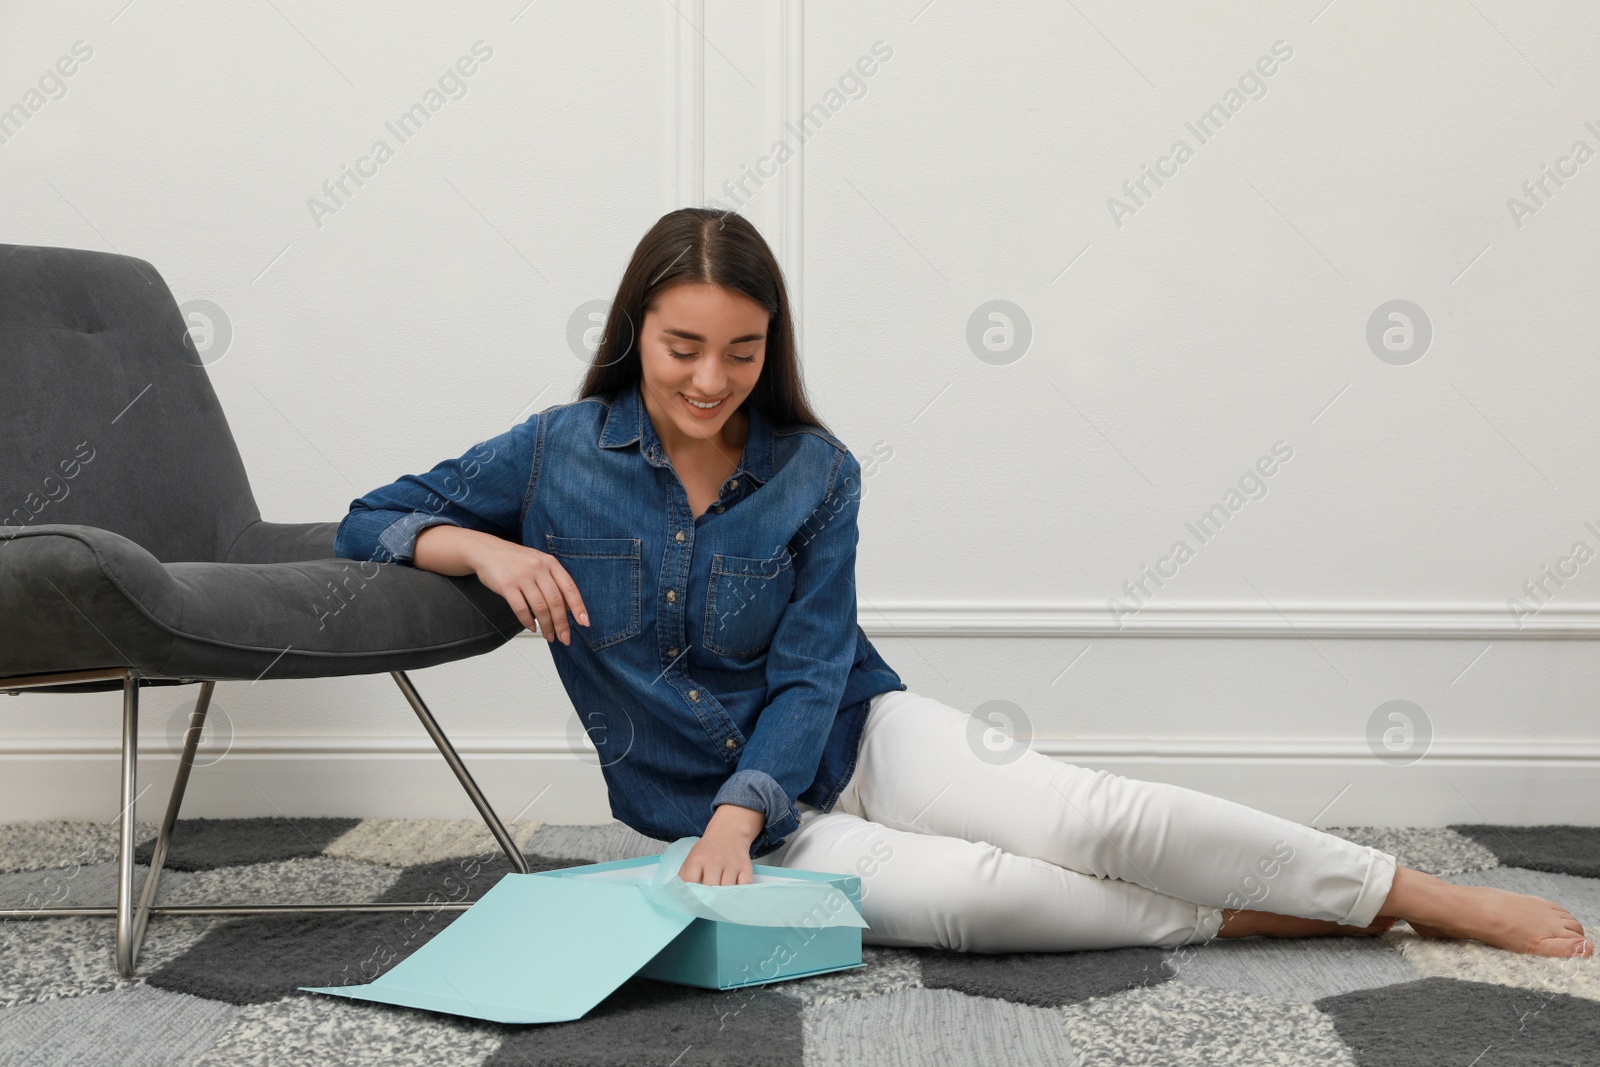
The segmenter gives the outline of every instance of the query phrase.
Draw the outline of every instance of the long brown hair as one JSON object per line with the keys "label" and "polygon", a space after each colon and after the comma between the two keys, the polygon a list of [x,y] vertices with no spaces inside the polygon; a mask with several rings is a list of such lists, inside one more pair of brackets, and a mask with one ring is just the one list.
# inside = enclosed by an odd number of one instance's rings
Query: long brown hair
{"label": "long brown hair", "polygon": [[611,395],[643,379],[637,338],[647,311],[653,309],[660,294],[673,284],[710,283],[742,294],[769,312],[762,371],[747,402],[758,407],[774,428],[808,425],[832,433],[810,407],[798,365],[790,306],[781,270],[766,241],[749,221],[737,213],[698,207],[684,207],[663,215],[639,242],[624,273],[608,315],[604,335],[578,392],[578,399],[596,395]]}

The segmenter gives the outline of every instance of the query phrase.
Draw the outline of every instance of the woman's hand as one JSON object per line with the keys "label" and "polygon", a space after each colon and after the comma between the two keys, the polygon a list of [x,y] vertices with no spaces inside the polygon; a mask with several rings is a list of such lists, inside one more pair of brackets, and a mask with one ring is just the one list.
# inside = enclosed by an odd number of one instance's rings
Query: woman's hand
{"label": "woman's hand", "polygon": [[679,868],[678,875],[684,882],[696,882],[714,886],[748,884],[753,883],[752,863],[749,856],[750,845],[760,833],[765,823],[763,812],[733,804],[720,804],[717,808],[704,833],[691,849]]}
{"label": "woman's hand", "polygon": [[[522,624],[529,630],[542,631],[548,642],[557,639],[570,646],[569,610],[581,626],[589,624],[586,608],[574,581],[553,555],[501,538],[447,526],[437,526],[424,529],[417,539],[417,560],[423,557],[422,543],[426,537],[433,553],[441,557],[451,549],[485,586],[504,597]],[[446,529],[446,534],[434,533]]]}

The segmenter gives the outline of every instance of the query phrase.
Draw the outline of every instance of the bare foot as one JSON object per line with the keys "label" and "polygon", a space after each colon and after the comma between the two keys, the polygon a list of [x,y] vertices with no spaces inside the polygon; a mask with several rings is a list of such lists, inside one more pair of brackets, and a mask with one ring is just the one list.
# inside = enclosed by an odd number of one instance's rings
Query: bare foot
{"label": "bare foot", "polygon": [[1403,867],[1396,874],[1396,885],[1385,904],[1384,914],[1405,919],[1420,937],[1473,939],[1510,951],[1547,957],[1589,958],[1595,949],[1578,920],[1565,908],[1539,897],[1490,887],[1460,886]]}
{"label": "bare foot", "polygon": [[1237,937],[1260,936],[1287,938],[1330,936],[1374,936],[1382,934],[1394,924],[1396,917],[1383,916],[1364,928],[1323,920],[1310,919],[1274,913],[1239,909],[1226,911],[1217,937]]}

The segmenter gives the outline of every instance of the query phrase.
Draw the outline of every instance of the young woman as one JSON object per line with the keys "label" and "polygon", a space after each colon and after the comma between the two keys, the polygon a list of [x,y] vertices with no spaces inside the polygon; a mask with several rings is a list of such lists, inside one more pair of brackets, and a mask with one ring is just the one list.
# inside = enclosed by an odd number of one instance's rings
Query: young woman
{"label": "young woman", "polygon": [[601,345],[574,402],[552,406],[467,453],[356,499],[338,531],[336,554],[476,577],[505,599],[526,628],[544,633],[562,681],[600,755],[614,817],[658,840],[699,837],[679,872],[682,879],[720,886],[751,882],[752,861],[861,875],[866,944],[936,947],[975,952],[1042,951],[1193,943],[1214,937],[1376,935],[1403,918],[1422,936],[1472,938],[1521,953],[1591,956],[1582,926],[1567,910],[1538,897],[1452,883],[1396,864],[1395,856],[1198,791],[1086,769],[1015,747],[998,755],[981,742],[978,719],[909,689],[858,627],[854,579],[862,467],[806,403],[782,274],[764,239],[740,215],[685,208],[663,216],[636,247],[610,311]]}

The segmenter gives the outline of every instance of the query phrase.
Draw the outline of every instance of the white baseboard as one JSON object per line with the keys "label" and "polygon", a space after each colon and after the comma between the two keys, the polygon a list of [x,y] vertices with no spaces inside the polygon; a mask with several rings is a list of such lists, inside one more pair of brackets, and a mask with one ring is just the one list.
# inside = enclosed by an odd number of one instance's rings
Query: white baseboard
{"label": "white baseboard", "polygon": [[[1384,764],[1362,746],[1330,741],[1080,740],[1040,738],[1032,747],[1054,758],[1132,777],[1183,785],[1311,825],[1600,824],[1600,744],[1437,743],[1421,761],[1403,766]],[[193,771],[183,817],[316,816],[470,818],[474,809],[441,758],[424,739],[353,737],[238,737],[223,758]],[[612,820],[600,768],[569,753],[563,739],[460,738],[462,759],[503,819],[528,818],[554,823],[602,823]],[[0,821],[44,819],[114,819],[119,811],[118,751],[104,739],[65,737],[12,738],[0,745]],[[141,746],[139,820],[160,820],[177,756],[162,743]]]}
{"label": "white baseboard", "polygon": [[[437,750],[401,751],[254,751],[242,743],[219,762],[192,770],[181,818],[326,815],[399,818],[475,818],[477,813]],[[0,750],[0,821],[51,819],[114,821],[120,809],[120,758],[114,753],[87,752],[21,753],[14,742]],[[470,773],[503,820],[536,819],[552,823],[604,823],[612,820],[600,769],[563,751],[559,756],[507,755],[462,751]],[[137,819],[158,822],[164,813],[177,763],[175,754],[163,748],[139,754]]]}

